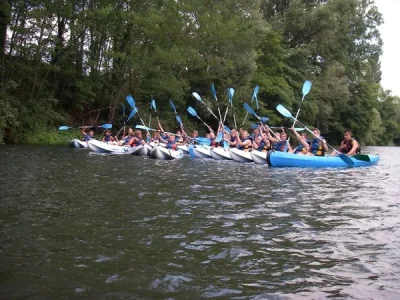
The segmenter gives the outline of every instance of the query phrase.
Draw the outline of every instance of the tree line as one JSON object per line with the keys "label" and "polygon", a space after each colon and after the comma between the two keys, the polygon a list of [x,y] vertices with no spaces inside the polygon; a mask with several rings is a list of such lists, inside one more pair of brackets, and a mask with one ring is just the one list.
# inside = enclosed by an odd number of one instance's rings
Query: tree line
{"label": "tree line", "polygon": [[[216,126],[212,115],[202,106],[198,106],[191,93],[197,91],[215,112],[219,103],[223,110],[228,103],[227,88],[233,87],[235,91],[233,102],[240,127],[246,113],[242,103],[250,102],[253,88],[259,84],[259,115],[269,117],[271,125],[290,125],[274,108],[280,103],[294,112],[300,105],[302,84],[306,79],[313,82],[312,90],[301,104],[300,120],[308,125],[318,127],[329,140],[340,142],[344,129],[350,129],[363,145],[389,145],[400,138],[400,99],[382,88],[379,57],[382,53],[382,42],[378,28],[384,20],[372,0],[112,0],[7,0],[0,3],[0,43],[1,61],[0,102],[0,142],[13,143],[32,143],[57,141],[57,127],[62,124],[77,125],[112,123],[116,126],[122,125],[124,99],[129,93],[133,96],[141,114],[149,116],[151,99],[156,99],[158,116],[169,128],[174,128],[174,114],[168,103],[172,99],[187,126],[201,128],[201,124],[186,114],[186,107],[194,105],[204,120]],[[217,87],[218,102],[214,101],[210,89],[211,82]],[[255,121],[248,118],[243,128]],[[228,124],[233,125],[232,118],[228,116]]]}

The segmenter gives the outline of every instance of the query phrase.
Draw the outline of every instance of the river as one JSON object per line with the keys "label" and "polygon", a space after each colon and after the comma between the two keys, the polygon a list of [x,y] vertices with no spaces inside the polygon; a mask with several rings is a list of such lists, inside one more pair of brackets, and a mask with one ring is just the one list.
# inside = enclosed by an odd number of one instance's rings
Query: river
{"label": "river", "polygon": [[274,169],[259,165],[186,158],[176,161],[161,161],[131,156],[105,156],[59,146],[1,146],[0,151],[1,170],[0,175],[0,299],[197,299],[204,298],[237,299],[322,299],[330,297],[353,299],[400,299],[400,147],[365,147],[366,152],[380,154],[382,160],[374,167],[351,169]]}

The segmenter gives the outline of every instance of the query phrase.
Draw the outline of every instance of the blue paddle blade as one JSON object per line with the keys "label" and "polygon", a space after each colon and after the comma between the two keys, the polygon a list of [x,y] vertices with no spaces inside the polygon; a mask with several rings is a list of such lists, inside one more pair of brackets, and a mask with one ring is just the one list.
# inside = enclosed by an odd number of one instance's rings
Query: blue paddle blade
{"label": "blue paddle blade", "polygon": [[263,123],[267,123],[269,120],[269,118],[267,117],[261,117],[260,119]]}
{"label": "blue paddle blade", "polygon": [[197,117],[197,113],[190,105],[187,109],[187,110],[192,116]]}
{"label": "blue paddle blade", "polygon": [[279,112],[284,116],[288,118],[293,118],[292,114],[283,106],[280,103],[276,108],[278,111]]}
{"label": "blue paddle blade", "polygon": [[182,121],[179,115],[176,115],[176,119],[178,123],[182,126]]}
{"label": "blue paddle blade", "polygon": [[169,102],[174,112],[177,113],[176,110],[176,108],[172,100],[169,100]]}
{"label": "blue paddle blade", "polygon": [[61,126],[57,129],[61,131],[64,130],[69,130],[67,129],[71,128],[73,127],[66,126]]}
{"label": "blue paddle blade", "polygon": [[98,126],[98,127],[106,129],[111,129],[112,128],[112,124],[105,124]]}
{"label": "blue paddle blade", "polygon": [[211,139],[209,138],[202,137],[198,137],[194,139],[200,144],[205,145],[211,145]]}
{"label": "blue paddle blade", "polygon": [[189,153],[192,158],[196,158],[195,151],[194,153],[194,148],[193,144],[190,144],[189,147]]}
{"label": "blue paddle blade", "polygon": [[340,153],[338,154],[341,159],[350,167],[353,167],[354,166],[354,162],[350,157],[345,154]]}
{"label": "blue paddle blade", "polygon": [[133,117],[134,117],[137,111],[136,107],[133,107],[133,108],[127,120],[127,122]]}
{"label": "blue paddle blade", "polygon": [[154,99],[152,99],[151,104],[152,109],[153,108],[155,112],[157,112],[156,109],[156,104]]}
{"label": "blue paddle blade", "polygon": [[312,86],[312,82],[311,82],[307,80],[306,80],[303,85],[302,91],[303,97],[304,98],[310,91]]}
{"label": "blue paddle blade", "polygon": [[131,107],[131,108],[135,107],[135,102],[132,96],[131,95],[127,95],[129,96],[126,96],[126,99],[128,103]]}
{"label": "blue paddle blade", "polygon": [[225,125],[224,126],[225,131],[229,134],[231,134],[231,131],[229,127]]}
{"label": "blue paddle blade", "polygon": [[153,130],[154,132],[154,129],[147,127],[143,125],[136,125],[135,128],[140,129],[142,129],[148,131]]}
{"label": "blue paddle blade", "polygon": [[258,125],[254,123],[253,123],[250,125],[251,129],[255,129],[258,128]]}
{"label": "blue paddle blade", "polygon": [[214,97],[217,102],[217,98],[216,91],[214,83],[212,83],[211,86],[211,90]]}
{"label": "blue paddle blade", "polygon": [[225,139],[223,142],[223,146],[224,150],[228,150],[229,148],[229,144]]}
{"label": "blue paddle blade", "polygon": [[203,103],[203,102],[200,96],[197,92],[193,92],[192,95],[199,101]]}
{"label": "blue paddle blade", "polygon": [[234,89],[232,88],[228,88],[227,91],[229,102],[232,104],[234,92]]}
{"label": "blue paddle blade", "polygon": [[223,135],[222,131],[220,131],[217,136],[215,141],[218,143],[222,141],[223,137]]}
{"label": "blue paddle blade", "polygon": [[249,105],[248,103],[244,103],[243,105],[246,110],[247,111],[251,114],[255,116],[256,115],[254,111]]}
{"label": "blue paddle blade", "polygon": [[257,109],[259,109],[259,107],[257,95],[259,90],[259,86],[257,85],[254,90],[253,93],[252,97],[252,101],[251,102],[254,100],[255,100]]}

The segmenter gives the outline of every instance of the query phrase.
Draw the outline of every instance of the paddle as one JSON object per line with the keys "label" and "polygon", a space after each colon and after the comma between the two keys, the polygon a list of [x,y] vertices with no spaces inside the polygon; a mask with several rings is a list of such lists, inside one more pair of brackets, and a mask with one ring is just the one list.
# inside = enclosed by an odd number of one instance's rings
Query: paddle
{"label": "paddle", "polygon": [[[294,121],[298,123],[302,126],[309,132],[315,136],[313,132],[299,121],[294,117],[292,115],[285,107],[280,104],[275,108],[282,114],[282,115],[288,118],[292,118]],[[350,157],[342,153],[341,153],[324,141],[325,144],[339,155],[340,158],[350,167],[351,167],[355,164],[354,163]],[[320,138],[316,136],[317,138],[321,140]]]}
{"label": "paddle", "polygon": [[205,126],[209,127],[209,125],[202,120],[198,115],[196,111],[191,107],[189,106],[187,109],[187,110],[192,116],[196,117],[201,121],[202,121]]}
{"label": "paddle", "polygon": [[225,125],[224,126],[224,130],[230,135],[231,135],[231,131],[229,127]]}
{"label": "paddle", "polygon": [[181,127],[183,127],[183,125],[182,121],[180,117],[177,113],[176,108],[172,100],[169,100],[169,102],[172,108],[176,115],[175,117],[177,122],[178,122]]}
{"label": "paddle", "polygon": [[126,95],[126,99],[128,103],[131,107],[132,108],[136,107],[135,106],[135,102],[132,96],[130,95],[128,95],[127,97]]}
{"label": "paddle", "polygon": [[97,127],[105,129],[111,129],[112,128],[112,124],[104,124]]}
{"label": "paddle", "polygon": [[220,123],[220,120],[213,112],[203,101],[200,96],[197,92],[193,92],[192,95],[207,108],[207,109]]}
{"label": "paddle", "polygon": [[[97,127],[105,129],[110,129],[112,128],[112,124],[104,124]],[[75,127],[63,126],[61,126],[57,129],[61,131],[66,130],[73,128]],[[80,127],[77,128],[84,128],[91,127],[93,126],[82,126]]]}
{"label": "paddle", "polygon": [[[248,112],[254,116],[259,120],[262,125],[263,123],[261,119],[254,111],[249,105],[248,103],[244,103],[243,105],[247,112]],[[278,138],[273,130],[269,127],[268,127],[270,132],[278,139],[280,140],[280,138]]]}
{"label": "paddle", "polygon": [[61,131],[71,129],[69,128],[73,128],[74,127],[65,126],[61,126],[57,129]]}
{"label": "paddle", "polygon": [[221,131],[220,130],[215,140],[217,144],[218,143],[222,141],[221,140],[223,139],[223,132]]}
{"label": "paddle", "polygon": [[235,128],[237,128],[237,126],[235,112],[233,105],[233,102],[234,90],[233,88],[229,88],[228,91],[228,96],[230,104],[231,104],[233,117],[234,119]]}
{"label": "paddle", "polygon": [[217,106],[219,115],[219,119],[222,120],[221,112],[220,109],[216,93],[216,91],[214,83],[212,83],[211,86],[211,90],[214,97],[217,102]]}
{"label": "paddle", "polygon": [[[259,86],[258,85],[254,88],[251,101],[252,103],[255,99],[257,110],[259,109],[259,108],[257,95],[259,90]],[[242,123],[242,127],[244,125],[246,120],[249,113],[248,111],[247,111],[244,119]],[[268,121],[262,121],[265,123]]]}
{"label": "paddle", "polygon": [[358,160],[369,162],[370,162],[370,158],[369,155],[360,154],[356,154],[351,157],[354,158]]}
{"label": "paddle", "polygon": [[127,122],[133,117],[134,117],[137,112],[137,108],[135,107],[133,107],[131,113],[130,113],[126,122]]}
{"label": "paddle", "polygon": [[293,123],[292,127],[295,125],[296,121],[295,121],[298,117],[301,108],[301,104],[303,103],[305,97],[310,91],[312,86],[312,82],[306,80],[303,85],[302,92],[302,98],[300,102],[299,107],[296,114],[295,119]]}

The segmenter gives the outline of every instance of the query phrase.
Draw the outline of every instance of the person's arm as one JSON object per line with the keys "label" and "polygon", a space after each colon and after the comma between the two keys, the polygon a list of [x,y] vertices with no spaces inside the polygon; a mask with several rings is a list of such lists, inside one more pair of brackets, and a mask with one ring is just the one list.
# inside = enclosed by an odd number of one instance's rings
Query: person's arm
{"label": "person's arm", "polygon": [[305,148],[308,150],[309,149],[309,145],[300,135],[294,128],[295,127],[291,127],[291,129],[295,135],[297,139],[303,146]]}
{"label": "person's arm", "polygon": [[207,126],[209,130],[210,134],[210,138],[212,139],[215,139],[216,136],[213,130],[210,126]]}
{"label": "person's arm", "polygon": [[357,154],[356,153],[358,146],[359,148],[358,142],[354,139],[352,142],[352,149],[346,154],[350,156],[351,155]]}
{"label": "person's arm", "polygon": [[158,126],[162,134],[163,133],[165,132],[162,126],[161,125],[160,121],[158,121]]}
{"label": "person's arm", "polygon": [[270,134],[270,131],[268,126],[266,126],[268,139],[272,142],[275,143],[275,142],[279,142],[280,140],[274,137]]}

